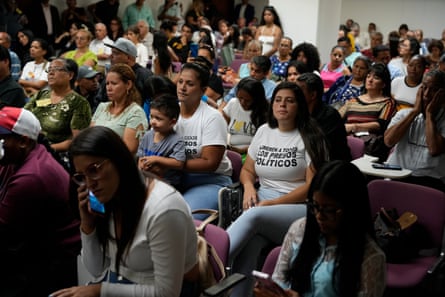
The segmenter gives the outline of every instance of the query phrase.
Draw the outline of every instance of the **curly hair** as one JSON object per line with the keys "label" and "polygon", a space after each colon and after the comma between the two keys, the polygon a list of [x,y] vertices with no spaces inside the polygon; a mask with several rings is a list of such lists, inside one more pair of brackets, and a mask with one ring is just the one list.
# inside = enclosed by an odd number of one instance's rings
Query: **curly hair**
{"label": "curly hair", "polygon": [[319,71],[320,65],[320,58],[319,53],[317,47],[310,43],[303,42],[303,43],[298,44],[293,50],[291,54],[291,60],[298,60],[299,53],[303,53],[307,60],[306,64],[309,72],[318,71]]}

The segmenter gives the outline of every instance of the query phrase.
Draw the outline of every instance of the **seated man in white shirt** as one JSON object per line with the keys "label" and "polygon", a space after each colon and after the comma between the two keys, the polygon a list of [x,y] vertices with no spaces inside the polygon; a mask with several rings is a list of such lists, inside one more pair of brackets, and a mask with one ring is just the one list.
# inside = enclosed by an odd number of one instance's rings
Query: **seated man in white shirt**
{"label": "seated man in white shirt", "polygon": [[104,44],[113,44],[113,41],[108,37],[107,32],[107,28],[105,24],[101,23],[97,23],[95,26],[95,39],[90,42],[89,49],[97,55],[98,61],[96,68],[97,71],[105,75],[105,69],[107,64],[110,65],[111,48]]}
{"label": "seated man in white shirt", "polygon": [[400,110],[392,119],[384,136],[385,144],[390,147],[395,146],[388,159],[388,164],[396,164],[413,171],[410,177],[400,180],[406,182],[419,184],[438,189],[445,192],[445,72],[438,70],[434,70],[425,74],[423,80],[422,85],[419,89],[414,107]]}

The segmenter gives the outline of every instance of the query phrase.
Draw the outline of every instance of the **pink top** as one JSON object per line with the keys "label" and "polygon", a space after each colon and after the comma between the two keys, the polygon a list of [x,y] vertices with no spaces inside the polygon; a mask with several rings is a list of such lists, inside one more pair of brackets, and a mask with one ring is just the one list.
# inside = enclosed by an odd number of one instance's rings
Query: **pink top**
{"label": "pink top", "polygon": [[343,76],[343,70],[345,66],[343,63],[337,68],[333,71],[329,70],[329,67],[330,63],[324,65],[320,72],[320,76],[323,82],[324,86],[325,90],[326,89],[330,88],[339,77]]}

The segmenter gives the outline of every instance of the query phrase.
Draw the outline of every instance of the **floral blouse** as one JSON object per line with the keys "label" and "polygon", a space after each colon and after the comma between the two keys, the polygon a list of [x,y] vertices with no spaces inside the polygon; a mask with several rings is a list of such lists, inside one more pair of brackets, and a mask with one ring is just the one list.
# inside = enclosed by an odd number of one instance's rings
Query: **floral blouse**
{"label": "floral blouse", "polygon": [[42,129],[43,134],[47,137],[50,143],[57,143],[62,142],[72,137],[72,130],[81,130],[89,127],[91,120],[91,109],[87,100],[76,92],[72,91],[59,102],[55,104],[52,104],[50,98],[51,91],[46,89],[39,92],[32,98],[30,102],[25,105],[25,109],[29,110],[39,119]]}
{"label": "floral blouse", "polygon": [[[357,297],[382,297],[386,284],[386,259],[383,252],[371,238],[369,238],[365,247],[364,259],[362,266],[361,289]],[[332,285],[332,274],[334,267],[335,260],[336,246],[326,246],[324,239],[320,238],[320,243],[322,250],[321,256],[316,262],[311,273],[311,290],[300,296],[305,297],[311,296],[316,297],[338,297]],[[285,237],[273,276],[273,279],[285,289],[290,288],[290,284],[285,276],[287,271],[291,269],[291,266],[297,255],[303,238],[306,220],[306,218],[301,218],[293,223]]]}

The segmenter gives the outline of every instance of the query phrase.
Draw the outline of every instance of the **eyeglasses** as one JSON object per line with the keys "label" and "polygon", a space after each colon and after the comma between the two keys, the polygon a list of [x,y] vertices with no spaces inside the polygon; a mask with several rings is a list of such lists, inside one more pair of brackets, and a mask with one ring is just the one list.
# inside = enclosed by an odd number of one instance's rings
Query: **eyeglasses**
{"label": "eyeglasses", "polygon": [[47,73],[54,72],[67,72],[68,70],[64,67],[49,67],[46,71]]}
{"label": "eyeglasses", "polygon": [[319,207],[321,206],[315,203],[316,202],[306,200],[306,204],[309,211],[314,215],[320,214],[329,219],[333,219],[341,209],[337,207]]}
{"label": "eyeglasses", "polygon": [[94,163],[89,165],[84,172],[85,173],[76,173],[72,176],[72,180],[77,184],[81,186],[86,184],[86,178],[88,177],[89,179],[96,180],[100,179],[100,170],[103,165],[108,159],[104,159],[102,162],[98,163]]}

